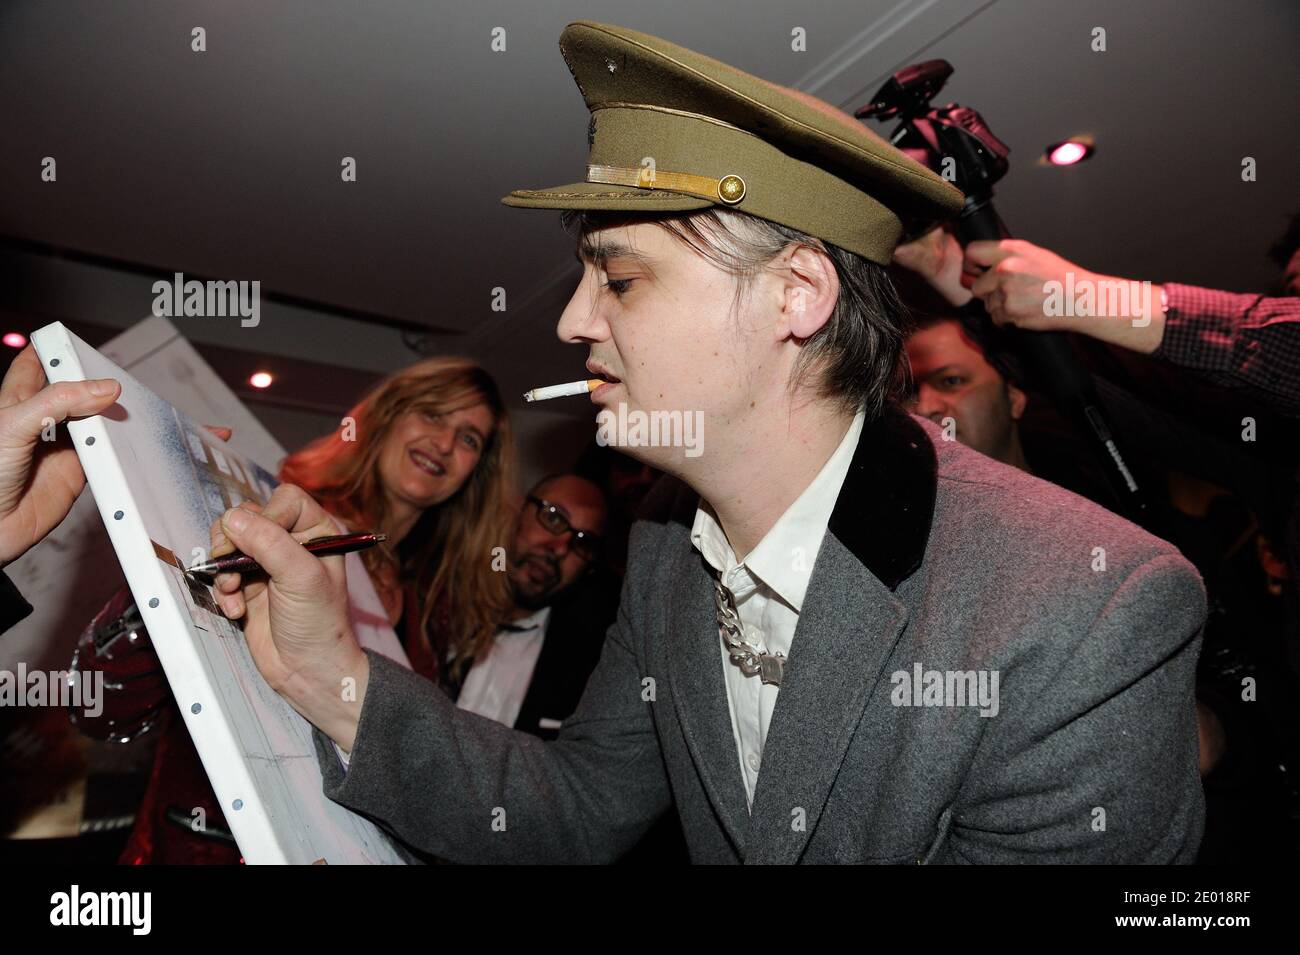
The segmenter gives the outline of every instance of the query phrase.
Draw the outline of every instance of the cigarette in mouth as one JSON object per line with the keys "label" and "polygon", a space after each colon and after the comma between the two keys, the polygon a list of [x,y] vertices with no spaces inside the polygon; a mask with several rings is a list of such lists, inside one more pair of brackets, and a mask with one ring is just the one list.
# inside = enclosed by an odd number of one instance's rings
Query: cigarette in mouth
{"label": "cigarette in mouth", "polygon": [[567,396],[587,394],[606,382],[601,379],[589,379],[537,388],[525,393],[523,397],[526,402],[540,401]]}

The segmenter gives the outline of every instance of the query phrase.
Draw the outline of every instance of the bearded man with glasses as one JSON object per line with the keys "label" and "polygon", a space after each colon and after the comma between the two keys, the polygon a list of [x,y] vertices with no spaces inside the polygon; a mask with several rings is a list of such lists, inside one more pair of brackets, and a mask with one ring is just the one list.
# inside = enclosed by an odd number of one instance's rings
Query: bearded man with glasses
{"label": "bearded man with glasses", "polygon": [[573,712],[598,659],[605,633],[616,612],[617,590],[610,582],[591,579],[600,551],[607,510],[603,492],[594,484],[575,475],[563,474],[544,477],[527,493],[518,516],[506,566],[514,596],[514,608],[500,628],[487,655],[465,668],[447,666],[443,671],[462,675],[442,681],[458,707],[547,740],[556,736],[561,722]]}

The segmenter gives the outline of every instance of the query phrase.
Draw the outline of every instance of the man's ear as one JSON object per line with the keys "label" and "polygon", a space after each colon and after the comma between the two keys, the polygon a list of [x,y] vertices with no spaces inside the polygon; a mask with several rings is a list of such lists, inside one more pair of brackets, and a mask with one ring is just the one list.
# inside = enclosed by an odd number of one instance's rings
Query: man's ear
{"label": "man's ear", "polygon": [[1011,416],[1013,420],[1019,420],[1022,416],[1027,405],[1027,393],[1011,382],[1007,382],[1006,386],[1010,409]]}
{"label": "man's ear", "polygon": [[826,253],[807,245],[790,244],[778,259],[777,272],[784,296],[780,326],[781,337],[791,336],[797,339],[808,339],[821,329],[833,313],[840,291],[839,278],[832,260]]}

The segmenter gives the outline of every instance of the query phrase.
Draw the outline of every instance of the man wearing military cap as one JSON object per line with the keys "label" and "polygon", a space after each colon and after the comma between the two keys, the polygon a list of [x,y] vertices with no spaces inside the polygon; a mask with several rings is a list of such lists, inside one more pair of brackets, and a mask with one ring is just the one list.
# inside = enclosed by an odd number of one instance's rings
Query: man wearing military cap
{"label": "man wearing military cap", "polygon": [[[584,275],[558,326],[562,339],[587,346],[588,369],[608,381],[591,398],[605,409],[703,411],[707,438],[698,457],[668,446],[627,449],[667,473],[633,530],[621,607],[580,707],[550,744],[463,713],[422,679],[343,640],[312,648],[340,672],[361,674],[359,703],[336,703],[336,693],[281,689],[315,724],[326,795],[385,824],[406,842],[446,859],[469,861],[613,861],[674,804],[695,862],[1191,862],[1203,830],[1192,681],[1206,604],[1198,575],[1174,548],[1082,499],[943,439],[938,427],[897,409],[902,310],[883,270],[906,227],[954,215],[962,195],[833,107],[662,40],[619,27],[579,21],[564,29],[560,47],[591,112],[589,165],[579,183],[510,193],[506,205],[562,210],[578,232]],[[269,627],[284,665],[306,657],[301,643],[279,637],[273,606]]]}

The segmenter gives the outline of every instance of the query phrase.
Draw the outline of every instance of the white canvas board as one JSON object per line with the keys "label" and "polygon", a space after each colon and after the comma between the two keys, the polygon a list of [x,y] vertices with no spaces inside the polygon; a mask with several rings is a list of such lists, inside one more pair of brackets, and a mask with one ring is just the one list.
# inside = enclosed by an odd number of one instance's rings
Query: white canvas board
{"label": "white canvas board", "polygon": [[[69,665],[79,633],[125,582],[91,494],[82,494],[65,520],[34,548],[5,568],[5,573],[34,608],[31,614],[6,632],[0,644],[0,669],[14,670],[21,661],[29,668],[60,669]],[[229,443],[244,456],[277,469],[285,450],[167,319],[149,316],[101,345],[99,351],[141,383],[200,423],[232,427],[234,433]]]}
{"label": "white canvas board", "polygon": [[[324,797],[309,724],[268,686],[257,671],[238,627],[215,610],[208,588],[189,581],[178,568],[206,549],[210,524],[222,511],[244,499],[264,501],[276,482],[271,473],[215,437],[56,322],[33,333],[32,340],[51,381],[115,377],[124,389],[118,403],[106,412],[67,425],[99,511],[201,759],[247,863],[364,863],[404,861],[387,837],[370,822]],[[350,595],[355,587],[368,633],[362,641],[405,663],[405,659],[358,557],[348,568]]]}

